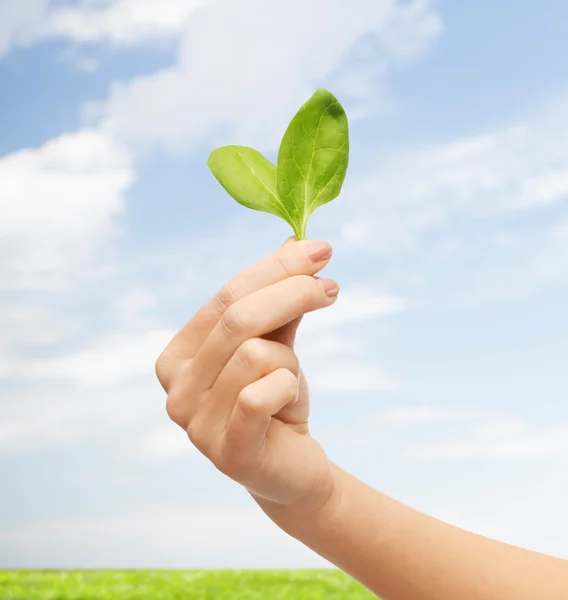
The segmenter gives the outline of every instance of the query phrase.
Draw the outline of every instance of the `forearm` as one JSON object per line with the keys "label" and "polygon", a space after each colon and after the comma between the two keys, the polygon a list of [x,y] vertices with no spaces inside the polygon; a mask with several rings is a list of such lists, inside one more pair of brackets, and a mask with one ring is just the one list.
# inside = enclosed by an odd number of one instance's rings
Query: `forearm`
{"label": "forearm", "polygon": [[377,491],[335,466],[336,491],[324,508],[315,515],[307,516],[257,500],[262,508],[282,529],[349,574],[385,600],[502,600],[512,598],[516,600],[566,600],[568,596],[568,562],[505,544],[459,529],[413,509]]}

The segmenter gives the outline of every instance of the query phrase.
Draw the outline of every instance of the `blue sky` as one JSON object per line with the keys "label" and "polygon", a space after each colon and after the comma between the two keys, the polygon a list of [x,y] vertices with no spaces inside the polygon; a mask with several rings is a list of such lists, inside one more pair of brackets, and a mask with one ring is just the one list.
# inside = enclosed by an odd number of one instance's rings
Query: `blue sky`
{"label": "blue sky", "polygon": [[181,567],[318,566],[326,563],[274,527],[237,485],[216,472],[165,416],[164,395],[153,375],[153,361],[178,328],[233,274],[277,248],[290,234],[287,224],[270,215],[248,211],[228,197],[205,167],[209,150],[228,142],[254,146],[273,158],[288,120],[317,87],[327,87],[342,100],[351,121],[351,163],[342,196],[313,215],[307,235],[332,243],[335,256],[323,273],[338,280],[343,292],[332,308],[305,316],[296,347],[312,389],[313,431],[333,460],[382,491],[451,523],[495,538],[568,558],[566,499],[568,492],[568,318],[568,76],[566,71],[568,6],[561,1],[478,3],[378,0],[276,0],[269,5],[262,0],[93,0],[89,1],[9,0],[0,6],[0,403],[0,567]]}

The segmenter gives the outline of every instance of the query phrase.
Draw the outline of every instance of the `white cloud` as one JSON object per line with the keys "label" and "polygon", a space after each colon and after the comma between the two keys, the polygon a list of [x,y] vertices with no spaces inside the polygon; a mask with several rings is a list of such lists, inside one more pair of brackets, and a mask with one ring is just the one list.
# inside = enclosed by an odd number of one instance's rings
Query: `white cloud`
{"label": "white cloud", "polygon": [[515,421],[505,424],[501,423],[498,427],[495,423],[489,423],[473,431],[469,438],[415,447],[410,450],[410,455],[424,459],[439,459],[456,460],[466,458],[479,458],[495,460],[519,460],[531,458],[568,458],[568,425],[561,424],[539,429],[530,428]]}
{"label": "white cloud", "polygon": [[61,379],[87,386],[108,386],[125,382],[153,372],[155,360],[176,332],[168,330],[157,330],[138,334],[130,334],[114,333],[106,335],[89,347],[60,356],[37,361],[20,376],[42,380]]}
{"label": "white cloud", "polygon": [[194,456],[199,454],[197,448],[192,444],[187,435],[180,427],[170,422],[169,426],[156,427],[147,433],[141,433],[138,438],[136,443],[133,444],[133,453],[138,457],[154,462],[160,462],[169,460],[173,458],[180,457],[184,458]]}
{"label": "white cloud", "polygon": [[127,513],[96,518],[63,518],[0,532],[0,563],[1,567],[114,568],[187,568],[316,567],[328,567],[329,563],[280,530],[255,506],[239,508],[200,508],[146,512],[132,510]]}
{"label": "white cloud", "polygon": [[153,324],[153,314],[158,306],[158,300],[155,292],[151,291],[142,284],[136,284],[131,287],[117,292],[115,297],[111,300],[117,317],[124,326],[131,326],[139,329],[146,325],[148,329],[151,329]]}
{"label": "white cloud", "polygon": [[309,359],[323,356],[338,355],[348,353],[351,355],[360,355],[364,352],[369,340],[355,336],[339,335],[322,331],[319,335],[305,336],[302,331],[302,327],[299,328],[297,342],[295,347],[302,359],[308,358]]}
{"label": "white cloud", "polygon": [[[105,134],[95,130],[82,130],[50,140],[38,148],[19,150],[0,159],[0,211],[0,288],[3,292],[0,316],[0,358],[0,385],[4,384],[0,406],[0,453],[5,454],[81,440],[103,419],[108,419],[109,408],[94,392],[92,384],[104,374],[108,381],[139,374],[127,352],[109,358],[98,348],[63,358],[44,358],[60,351],[66,343],[76,343],[79,336],[88,336],[87,317],[76,305],[87,288],[84,283],[106,277],[116,262],[110,242],[118,231],[116,220],[123,210],[124,196],[134,177],[130,154]],[[105,390],[107,397],[119,400],[125,390],[112,388]],[[146,346],[138,344],[135,350],[142,356]],[[112,414],[120,413],[123,404],[111,408]],[[122,341],[121,336],[115,336],[113,343]],[[91,285],[91,301],[96,293]],[[100,416],[104,406],[108,414]],[[59,377],[59,385],[52,384]],[[124,345],[114,350],[125,350]]]}
{"label": "white cloud", "polygon": [[520,433],[528,429],[527,423],[518,419],[500,419],[483,423],[474,429],[474,435],[479,437],[490,438],[500,437]]}
{"label": "white cloud", "polygon": [[407,247],[416,247],[422,234],[429,229],[443,227],[459,214],[471,217],[525,210],[565,200],[568,196],[568,161],[565,150],[565,140],[568,133],[568,114],[565,97],[561,96],[556,101],[540,107],[514,124],[495,131],[444,143],[406,150],[383,163],[382,168],[348,186],[345,194],[357,200],[343,203],[347,210],[353,209],[351,216],[343,214],[341,228],[344,241],[360,249],[365,248],[375,253],[388,253]]}
{"label": "white cloud", "polygon": [[461,409],[433,406],[397,406],[397,407],[381,411],[375,415],[373,419],[375,423],[390,425],[398,424],[402,425],[414,423],[433,422],[441,422],[466,421],[477,415],[474,412]]}
{"label": "white cloud", "polygon": [[[4,289],[69,289],[72,275],[78,275],[102,248],[102,244],[116,231],[114,220],[123,210],[125,193],[134,179],[130,154],[105,134],[95,130],[81,130],[49,141],[39,148],[19,150],[0,159],[0,209],[2,213],[0,224],[0,287]],[[98,263],[101,257],[95,256]]]}
{"label": "white cloud", "polygon": [[319,333],[363,321],[368,322],[373,319],[384,317],[398,313],[408,308],[408,302],[403,299],[385,294],[378,291],[370,284],[359,283],[359,284],[352,283],[341,291],[337,301],[331,306],[323,310],[315,311],[304,316],[301,327],[301,336],[305,333],[311,335],[315,332]]}
{"label": "white cloud", "polygon": [[[370,362],[368,356],[371,352],[369,348],[372,338],[370,327],[374,320],[394,314],[407,309],[408,304],[402,299],[380,293],[371,286],[363,284],[352,284],[340,292],[339,298],[332,306],[305,315],[298,331],[296,350],[300,358],[312,391],[381,391],[397,389],[400,384],[392,374],[388,373],[384,366],[375,361]],[[351,326],[364,322],[368,326],[363,333],[344,333],[345,326]]]}
{"label": "white cloud", "polygon": [[105,41],[119,45],[131,45],[146,41],[177,35],[182,31],[188,18],[200,7],[210,0],[162,0],[158,3],[153,0],[99,0],[95,2],[84,0],[76,5],[53,6],[46,18],[36,24],[29,33],[28,41],[52,38],[69,39],[80,43]]}
{"label": "white cloud", "polygon": [[45,14],[49,0],[3,0],[0,4],[0,58],[14,46],[21,42],[22,38],[28,28],[42,18]]}
{"label": "white cloud", "polygon": [[439,497],[422,508],[428,514],[466,530],[503,542],[561,558],[568,559],[568,522],[562,517],[566,510],[563,501],[568,491],[565,478],[560,477],[537,481],[538,494],[527,493],[526,479],[513,488],[507,479],[502,488],[497,481],[487,496],[489,503],[480,510],[478,495],[473,494],[475,500],[469,504],[467,496],[470,492],[466,491],[450,506],[441,507]]}
{"label": "white cloud", "polygon": [[[157,143],[172,149],[187,149],[214,138],[220,143],[229,140],[267,149],[275,148],[292,114],[323,80],[337,81],[339,87],[343,77],[352,71],[351,66],[344,63],[366,35],[373,36],[378,43],[378,80],[381,88],[383,74],[424,50],[441,29],[441,22],[428,2],[420,0],[405,4],[391,0],[356,0],[348,4],[337,0],[295,0],[267,5],[264,0],[242,0],[241,2],[221,1],[211,3],[193,15],[183,33],[176,62],[171,68],[124,83],[116,83],[108,101],[87,111],[92,115],[100,115],[104,129],[124,140],[143,145]],[[361,73],[354,99],[353,111],[372,96],[376,106],[375,84],[368,86],[374,75]],[[350,99],[347,89],[343,97],[348,103]]]}
{"label": "white cloud", "polygon": [[311,390],[316,391],[344,392],[349,391],[391,391],[399,387],[399,382],[379,364],[353,363],[343,358],[336,361],[323,361],[314,367],[309,363],[304,368]]}
{"label": "white cloud", "polygon": [[84,0],[71,4],[62,4],[54,0],[3,0],[0,6],[0,57],[14,48],[30,46],[48,40],[57,39],[79,43],[105,42],[120,46],[128,46],[148,42],[154,42],[178,36],[184,28],[189,17],[199,8],[211,0],[162,0],[158,2],[151,0]]}
{"label": "white cloud", "polygon": [[149,372],[128,383],[96,387],[56,381],[38,381],[36,385],[13,384],[3,389],[0,407],[0,457],[37,451],[50,447],[83,443],[120,433],[134,438],[134,433],[128,429],[138,424],[146,426],[149,419],[161,418],[167,423],[164,395],[153,374]]}
{"label": "white cloud", "polygon": [[483,303],[527,294],[540,287],[564,281],[568,275],[568,220],[538,231],[528,242],[521,239],[508,238],[507,252],[499,261],[493,260],[468,275],[469,283],[459,297],[460,301],[467,305]]}
{"label": "white cloud", "polygon": [[0,341],[0,349],[8,341],[12,341],[20,346],[34,346],[47,347],[55,345],[63,341],[72,333],[76,323],[69,314],[65,319],[58,318],[60,314],[46,303],[42,305],[34,302],[27,303],[21,302],[17,304],[8,304],[2,307],[0,321],[3,337]]}
{"label": "white cloud", "polygon": [[84,1],[77,6],[66,6],[53,10],[46,22],[38,24],[35,34],[39,37],[58,37],[67,38],[79,42],[107,41],[117,44],[135,44],[144,41],[179,34],[194,11],[210,0],[162,0],[158,3],[153,0],[104,0],[95,4]]}
{"label": "white cloud", "polygon": [[[4,392],[0,408],[0,454],[5,455],[36,450],[49,446],[74,443],[126,428],[153,415],[161,415],[166,423],[164,394],[154,375],[154,365],[156,358],[175,333],[167,330],[152,330],[144,333],[118,333],[105,335],[78,350],[67,349],[65,353],[45,358],[23,355],[7,362],[3,374],[10,387]],[[7,351],[8,359],[13,354]]]}
{"label": "white cloud", "polygon": [[551,227],[547,233],[545,240],[534,256],[529,262],[529,271],[530,279],[534,281],[546,281],[557,278],[560,275],[568,273],[568,220],[565,221]]}

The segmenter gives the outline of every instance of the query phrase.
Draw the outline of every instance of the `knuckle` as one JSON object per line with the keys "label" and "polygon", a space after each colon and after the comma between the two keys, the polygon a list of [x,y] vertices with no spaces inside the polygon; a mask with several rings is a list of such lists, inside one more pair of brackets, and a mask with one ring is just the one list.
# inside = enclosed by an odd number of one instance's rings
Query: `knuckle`
{"label": "knuckle", "polygon": [[162,352],[156,360],[154,365],[155,373],[160,383],[167,393],[174,383],[186,370],[186,361],[176,359],[169,351],[169,347]]}
{"label": "knuckle", "polygon": [[185,429],[187,428],[191,411],[191,407],[194,402],[193,394],[190,382],[187,378],[181,378],[178,373],[168,392],[165,404],[166,413],[171,420]]}
{"label": "knuckle", "polygon": [[234,281],[231,280],[224,285],[218,293],[217,298],[220,304],[221,312],[225,312],[231,306],[235,303],[238,297],[235,291],[234,286]]}
{"label": "knuckle", "polygon": [[171,341],[162,351],[157,358],[155,362],[155,370],[158,377],[162,376],[169,367],[171,363],[171,356],[170,351]]}
{"label": "knuckle", "polygon": [[283,395],[291,401],[297,397],[299,389],[299,382],[298,378],[294,373],[287,369],[282,369],[278,370],[281,371],[280,376],[283,380],[282,385],[282,391]]}
{"label": "knuckle", "polygon": [[243,481],[250,472],[252,466],[248,453],[243,453],[239,445],[229,438],[224,437],[221,441],[217,450],[215,461],[215,466],[224,474],[233,479]]}
{"label": "knuckle", "polygon": [[311,277],[309,282],[310,288],[310,292],[312,296],[313,297],[318,299],[318,300],[322,298],[323,293],[323,289],[317,278],[313,277]]}
{"label": "knuckle", "polygon": [[155,373],[160,383],[164,382],[166,374],[165,373],[165,364],[164,353],[162,352],[158,357],[155,362],[154,367]]}
{"label": "knuckle", "polygon": [[187,413],[185,404],[178,393],[171,393],[167,395],[166,404],[166,411],[168,416],[172,421],[185,429],[187,426]]}
{"label": "knuckle", "polygon": [[223,332],[230,338],[239,338],[246,330],[246,323],[242,315],[242,311],[238,310],[232,305],[225,313],[221,319],[220,322]]}
{"label": "knuckle", "polygon": [[299,374],[300,368],[300,362],[298,357],[292,350],[289,355],[290,365],[291,368],[289,370],[295,378],[297,378]]}
{"label": "knuckle", "polygon": [[286,255],[278,253],[275,255],[275,259],[276,263],[286,277],[290,277],[294,275],[294,274],[291,270],[286,263]]}
{"label": "knuckle", "polygon": [[233,443],[228,442],[224,437],[220,444],[214,465],[224,474],[230,477],[236,476],[239,469],[239,454]]}
{"label": "knuckle", "polygon": [[305,295],[312,297],[315,292],[319,292],[319,286],[315,277],[307,275],[300,275],[299,278],[299,287]]}
{"label": "knuckle", "polygon": [[191,442],[201,453],[214,462],[214,441],[211,436],[208,429],[202,421],[198,417],[194,417],[186,426],[186,431]]}
{"label": "knuckle", "polygon": [[249,338],[240,345],[237,351],[238,357],[241,362],[245,364],[245,366],[251,369],[257,369],[261,366],[267,363],[270,355],[263,340],[259,338]]}
{"label": "knuckle", "polygon": [[316,280],[314,277],[306,275],[298,275],[295,279],[294,291],[297,303],[302,306],[309,306],[313,305],[315,300],[321,296],[321,290]]}
{"label": "knuckle", "polygon": [[245,417],[257,415],[263,413],[265,409],[264,404],[264,399],[261,394],[257,392],[253,386],[248,386],[241,391],[237,399],[239,409]]}

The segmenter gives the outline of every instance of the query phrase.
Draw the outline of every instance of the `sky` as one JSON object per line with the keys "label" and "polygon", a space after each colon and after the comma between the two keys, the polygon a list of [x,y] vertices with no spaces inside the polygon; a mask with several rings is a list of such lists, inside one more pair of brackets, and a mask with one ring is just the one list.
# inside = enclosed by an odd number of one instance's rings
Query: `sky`
{"label": "sky", "polygon": [[313,213],[307,237],[331,242],[335,256],[321,274],[339,282],[342,292],[332,307],[304,316],[295,347],[311,388],[313,433],[333,461],[379,490],[449,523],[507,542],[568,559],[568,160],[568,4],[559,0],[460,3],[429,0],[102,0],[1,0],[0,15],[0,568],[86,568],[325,567],[329,564],[273,525],[239,486],[216,471],[166,416],[165,395],[154,375],[154,360],[179,328],[234,274],[276,249],[292,234],[288,225],[273,215],[247,210],[226,194],[205,166],[209,151],[228,142],[256,147],[273,160],[288,121],[319,86],[333,91],[350,118],[351,163],[341,196]]}

